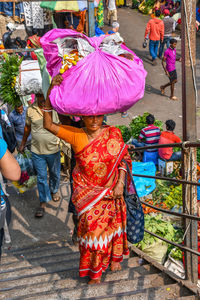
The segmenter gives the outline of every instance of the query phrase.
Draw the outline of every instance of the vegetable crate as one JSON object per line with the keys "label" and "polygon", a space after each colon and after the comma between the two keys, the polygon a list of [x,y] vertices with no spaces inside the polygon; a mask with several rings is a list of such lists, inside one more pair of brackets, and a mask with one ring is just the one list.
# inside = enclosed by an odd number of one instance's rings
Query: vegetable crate
{"label": "vegetable crate", "polygon": [[171,174],[173,172],[174,166],[173,161],[166,161],[160,158],[158,160],[158,169],[160,173],[164,176],[165,174],[165,176]]}

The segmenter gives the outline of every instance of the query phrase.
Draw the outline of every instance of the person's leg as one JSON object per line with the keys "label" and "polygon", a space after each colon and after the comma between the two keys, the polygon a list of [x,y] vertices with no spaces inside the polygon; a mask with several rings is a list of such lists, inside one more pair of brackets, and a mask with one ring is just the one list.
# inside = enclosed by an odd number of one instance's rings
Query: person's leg
{"label": "person's leg", "polygon": [[159,58],[162,58],[164,47],[164,41],[162,42],[160,41],[159,53],[158,57],[159,55]]}
{"label": "person's leg", "polygon": [[43,210],[40,211],[40,213],[38,209],[38,215],[36,211],[36,216],[38,217],[42,217],[44,212],[44,208],[45,208],[47,202],[51,201],[51,197],[48,183],[47,182],[47,167],[46,156],[44,155],[38,155],[32,152],[32,158],[34,167],[37,173],[37,186],[39,194],[40,206]]}
{"label": "person's leg", "polygon": [[[52,197],[54,201],[58,201],[60,200],[60,196],[54,194],[57,194],[59,188],[60,180],[61,163],[60,162],[60,151],[56,152],[58,153],[46,155],[47,164],[49,169],[49,186]],[[54,197],[53,195],[55,195],[55,199]]]}
{"label": "person's leg", "polygon": [[111,25],[111,12],[108,8],[107,17],[107,21],[108,25]]}
{"label": "person's leg", "polygon": [[137,139],[133,139],[131,143],[133,145],[137,148],[138,147],[144,147],[145,145],[145,143],[137,141]]}
{"label": "person's leg", "polygon": [[149,51],[153,61],[155,59],[154,46],[154,41],[150,40],[149,43]]}
{"label": "person's leg", "polygon": [[171,38],[169,37],[167,39],[166,37],[166,42],[167,50],[170,46],[170,42]]}
{"label": "person's leg", "polygon": [[154,60],[157,58],[158,54],[159,41],[155,41],[154,46]]}

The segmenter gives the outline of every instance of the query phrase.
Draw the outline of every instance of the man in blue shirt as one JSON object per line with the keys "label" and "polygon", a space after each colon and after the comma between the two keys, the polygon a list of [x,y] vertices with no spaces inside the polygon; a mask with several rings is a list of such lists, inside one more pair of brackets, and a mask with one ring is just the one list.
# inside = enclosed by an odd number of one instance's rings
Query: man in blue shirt
{"label": "man in blue shirt", "polygon": [[[0,109],[1,117],[1,119],[5,121],[8,126],[11,126],[11,124],[7,116],[7,115],[4,110]],[[3,138],[3,134],[2,129],[0,124],[0,137]]]}
{"label": "man in blue shirt", "polygon": [[[15,129],[15,133],[18,145],[20,145],[21,144],[24,132],[25,123],[26,117],[27,107],[23,107],[23,105],[19,105],[21,106],[16,106],[14,110],[9,114],[9,119],[11,123],[11,124],[14,128]],[[31,135],[30,135],[27,140],[27,144],[30,144],[31,139]]]}

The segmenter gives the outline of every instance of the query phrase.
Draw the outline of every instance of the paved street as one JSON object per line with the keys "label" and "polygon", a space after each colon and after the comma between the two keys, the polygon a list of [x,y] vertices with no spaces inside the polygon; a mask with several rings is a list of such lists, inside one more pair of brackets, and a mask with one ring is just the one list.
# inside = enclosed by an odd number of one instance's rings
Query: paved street
{"label": "paved street", "polygon": [[[169,90],[166,90],[166,96],[161,96],[159,88],[161,84],[165,83],[167,79],[163,71],[160,63],[155,67],[152,66],[148,50],[142,48],[145,26],[149,18],[148,16],[144,16],[137,11],[127,8],[120,8],[119,13],[120,33],[123,36],[128,47],[132,49],[139,57],[143,59],[145,68],[148,72],[146,83],[146,89],[144,98],[137,103],[129,112],[129,117],[124,119],[119,114],[108,117],[108,123],[116,125],[121,124],[128,124],[134,116],[141,114],[145,112],[153,113],[157,119],[164,121],[170,118],[175,120],[177,124],[177,128],[176,133],[181,136],[182,109],[181,108],[181,64],[177,62],[177,68],[179,81],[176,87],[175,94],[179,97],[180,101],[173,101],[169,100]],[[10,198],[13,212],[13,216],[11,228],[11,234],[14,247],[25,245],[29,245],[35,242],[50,240],[54,241],[64,239],[69,239],[71,227],[71,218],[67,212],[69,193],[69,188],[67,183],[63,182],[61,186],[62,198],[60,203],[49,202],[45,216],[41,219],[34,219],[35,208],[39,205],[36,189],[21,195],[17,194],[12,187],[9,188]],[[200,88],[199,61],[198,56],[198,66],[197,70],[198,86]],[[178,53],[180,56],[180,40],[178,43]],[[197,47],[199,54],[199,38],[198,36]],[[200,137],[200,131],[197,136]]]}

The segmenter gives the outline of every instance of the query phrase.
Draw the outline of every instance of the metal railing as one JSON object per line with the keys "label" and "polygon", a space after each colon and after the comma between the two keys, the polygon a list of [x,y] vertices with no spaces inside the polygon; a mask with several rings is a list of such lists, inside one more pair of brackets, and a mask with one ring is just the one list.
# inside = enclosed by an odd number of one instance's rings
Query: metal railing
{"label": "metal railing", "polygon": [[[184,228],[183,243],[179,244],[172,241],[166,239],[146,229],[145,228],[145,232],[163,241],[181,249],[186,257],[186,253],[190,253],[191,257],[190,266],[187,266],[187,260],[185,260],[185,264],[186,278],[187,280],[187,268],[193,269],[193,263],[195,266],[194,256],[200,256],[200,252],[198,252],[198,248],[195,249],[186,245],[185,241],[186,235],[190,234],[188,229],[191,225],[191,222],[195,222],[197,225],[197,221],[200,221],[200,216],[189,214],[186,203],[186,198],[187,196],[183,189],[182,197],[183,201],[183,213],[171,211],[170,209],[164,209],[148,203],[147,201],[140,200],[141,203],[157,211],[159,211],[165,214],[171,215],[179,217],[183,219],[185,224]],[[200,147],[200,143],[194,142],[182,142],[184,143],[170,144],[160,144],[149,146],[140,147],[134,148],[130,148],[129,151],[130,153],[147,150],[152,149],[156,149],[170,147],[175,148],[173,147],[178,147],[182,148],[182,157],[184,156],[184,152],[191,148],[195,148]],[[191,187],[196,186],[200,186],[200,183],[195,181],[187,180],[184,175],[184,158],[181,162],[182,164],[182,179],[171,178],[166,176],[151,176],[147,175],[135,174],[133,169],[133,176],[139,177],[156,179],[168,181],[182,184],[183,186],[190,185]],[[197,228],[193,230],[196,232],[196,241],[197,239]],[[194,268],[194,272],[197,272],[197,269]],[[198,245],[197,240],[195,245]],[[186,225],[187,221],[189,224]],[[194,278],[196,276],[194,273]]]}

